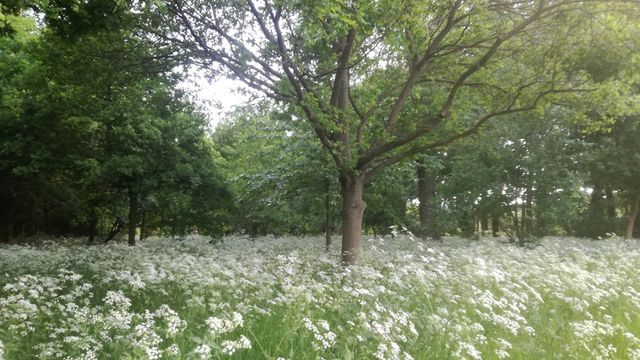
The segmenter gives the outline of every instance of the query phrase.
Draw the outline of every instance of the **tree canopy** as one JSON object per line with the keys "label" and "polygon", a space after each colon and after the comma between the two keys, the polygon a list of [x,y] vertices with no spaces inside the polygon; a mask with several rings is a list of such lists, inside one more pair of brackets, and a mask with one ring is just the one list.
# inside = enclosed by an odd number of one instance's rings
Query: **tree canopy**
{"label": "tree canopy", "polygon": [[597,35],[590,24],[605,23],[601,31],[619,34],[618,29],[626,26],[635,7],[620,3],[577,3],[573,1],[496,2],[474,1],[355,1],[351,2],[263,1],[218,2],[217,1],[167,1],[157,6],[147,24],[151,34],[161,43],[177,47],[194,62],[212,73],[238,79],[256,91],[293,107],[294,112],[308,121],[320,142],[332,157],[340,173],[343,201],[343,258],[346,263],[356,263],[359,250],[362,217],[366,204],[362,199],[364,184],[379,171],[404,159],[469,135],[492,118],[539,109],[546,97],[585,90],[590,80],[607,74],[595,74],[602,66],[592,53]]}
{"label": "tree canopy", "polygon": [[[635,1],[430,1],[254,1],[173,0],[159,1],[92,0],[88,1],[18,1],[2,3],[0,135],[3,139],[0,157],[3,237],[46,231],[110,237],[128,223],[130,244],[138,234],[204,232],[218,235],[226,232],[307,234],[324,232],[329,245],[332,233],[341,230],[343,263],[358,263],[361,233],[384,233],[392,226],[403,226],[426,238],[455,233],[471,236],[490,230],[506,234],[521,244],[534,235],[569,233],[598,238],[617,231],[631,238],[639,210],[637,155],[639,33]],[[239,80],[258,101],[234,111],[211,135],[208,118],[178,85],[196,68],[213,80],[224,77]]]}

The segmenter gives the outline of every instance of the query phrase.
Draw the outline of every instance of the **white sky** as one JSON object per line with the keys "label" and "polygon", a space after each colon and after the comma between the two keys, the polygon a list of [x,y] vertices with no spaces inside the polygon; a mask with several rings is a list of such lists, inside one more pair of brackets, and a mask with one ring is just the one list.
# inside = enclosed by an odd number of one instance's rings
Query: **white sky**
{"label": "white sky", "polygon": [[250,101],[250,95],[241,93],[238,89],[245,88],[240,81],[223,78],[210,82],[202,74],[192,73],[189,79],[185,80],[181,85],[185,89],[190,90],[197,98],[211,119],[211,125],[213,129],[220,121],[224,119],[226,114],[237,106]]}

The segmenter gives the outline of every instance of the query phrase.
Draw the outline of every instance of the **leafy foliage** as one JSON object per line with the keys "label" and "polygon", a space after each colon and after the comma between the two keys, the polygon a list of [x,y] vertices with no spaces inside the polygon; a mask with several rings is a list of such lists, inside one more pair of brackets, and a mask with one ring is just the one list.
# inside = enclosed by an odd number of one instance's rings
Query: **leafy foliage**
{"label": "leafy foliage", "polygon": [[[155,61],[150,49],[132,37],[124,23],[119,29],[87,35],[70,42],[45,30],[39,35],[34,35],[20,47],[11,46],[12,39],[1,39],[8,53],[2,111],[2,155],[0,162],[3,185],[3,222],[4,237],[12,237],[20,231],[23,236],[40,231],[59,234],[95,232],[98,222],[90,220],[96,213],[102,216],[103,234],[115,219],[124,218],[126,201],[142,206],[149,221],[144,225],[160,230],[167,225],[180,235],[197,227],[206,233],[220,233],[224,231],[230,199],[216,170],[216,153],[206,136],[207,120],[175,90],[175,80],[169,76],[172,64]],[[136,199],[127,199],[126,189],[135,191]]]}

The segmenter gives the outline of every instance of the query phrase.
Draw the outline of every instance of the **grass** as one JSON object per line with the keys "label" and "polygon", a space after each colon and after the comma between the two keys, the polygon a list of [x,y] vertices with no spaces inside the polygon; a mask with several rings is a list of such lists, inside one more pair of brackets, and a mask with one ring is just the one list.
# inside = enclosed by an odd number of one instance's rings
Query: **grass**
{"label": "grass", "polygon": [[471,242],[450,238],[440,245],[400,236],[393,239],[368,239],[361,267],[345,269],[338,264],[338,248],[324,253],[322,238],[262,238],[253,242],[241,237],[226,238],[223,244],[211,245],[206,238],[194,237],[182,241],[153,238],[134,248],[118,244],[92,247],[51,241],[29,246],[0,246],[0,359],[370,359],[640,359],[640,277],[636,274],[640,259],[640,244],[634,241],[607,240],[597,242],[566,238],[547,238],[535,249],[519,248],[489,239]]}

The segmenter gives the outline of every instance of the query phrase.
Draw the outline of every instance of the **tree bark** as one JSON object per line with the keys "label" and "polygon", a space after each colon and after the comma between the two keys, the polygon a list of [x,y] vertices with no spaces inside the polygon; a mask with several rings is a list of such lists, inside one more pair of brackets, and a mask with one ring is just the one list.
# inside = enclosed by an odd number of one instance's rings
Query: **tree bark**
{"label": "tree bark", "polygon": [[498,237],[498,235],[500,224],[500,216],[494,214],[491,218],[491,222],[492,236],[494,237]]}
{"label": "tree bark", "polygon": [[607,215],[609,219],[614,219],[616,216],[615,198],[614,195],[613,190],[611,186],[606,186],[605,194],[607,202]]}
{"label": "tree bark", "polygon": [[325,180],[326,189],[325,198],[325,249],[329,252],[332,241],[332,230],[333,224],[332,226],[331,197],[331,182],[327,177]]}
{"label": "tree bark", "polygon": [[258,235],[258,226],[255,222],[251,221],[249,229],[249,236],[251,240],[251,241],[255,241]]}
{"label": "tree bark", "polygon": [[105,239],[104,243],[106,244],[107,243],[114,238],[117,234],[119,232],[123,229],[125,224],[123,220],[119,217],[117,217],[114,222],[112,226],[110,231]]}
{"label": "tree bark", "polygon": [[593,189],[591,195],[591,207],[594,212],[598,216],[602,216],[604,213],[604,205],[603,201],[604,197],[604,192],[601,185],[597,182],[593,184]]}
{"label": "tree bark", "polygon": [[481,235],[484,236],[489,229],[489,217],[486,211],[481,211],[479,215],[479,216]]}
{"label": "tree bark", "polygon": [[89,233],[88,244],[91,245],[94,243],[97,232],[98,217],[97,214],[95,207],[92,207],[90,211],[89,220],[88,227],[89,225]]}
{"label": "tree bark", "polygon": [[351,173],[341,174],[340,180],[343,205],[342,208],[342,218],[343,222],[342,231],[342,262],[346,265],[357,265],[361,254],[361,233],[363,214],[366,207],[366,203],[363,199],[364,181],[364,176]]}
{"label": "tree bark", "polygon": [[145,239],[146,235],[147,211],[146,211],[143,206],[141,209],[141,218],[140,233],[139,237],[140,241],[143,241]]}
{"label": "tree bark", "polygon": [[518,213],[519,209],[517,203],[514,206],[514,210],[513,215],[514,213],[513,220],[513,224],[515,233],[516,231],[516,237],[519,230],[519,220]]}
{"label": "tree bark", "polygon": [[136,230],[138,219],[138,195],[132,184],[128,187],[129,203],[129,213],[128,217],[129,222],[128,227],[128,245],[133,246],[136,244]]}
{"label": "tree bark", "polygon": [[429,172],[424,164],[420,163],[417,165],[418,187],[418,195],[419,205],[418,205],[420,225],[420,237],[424,239],[430,237],[437,240],[439,237],[436,229],[435,218],[433,215],[433,200],[435,196],[435,179]]}
{"label": "tree bark", "polygon": [[531,235],[532,231],[533,209],[533,193],[531,185],[527,185],[525,195],[525,202],[523,205],[522,219],[521,223],[522,232],[521,232],[523,240],[527,238]]}
{"label": "tree bark", "polygon": [[626,228],[625,239],[633,239],[633,230],[635,225],[635,221],[638,216],[640,212],[640,191],[636,195],[633,203],[627,218],[627,223]]}

